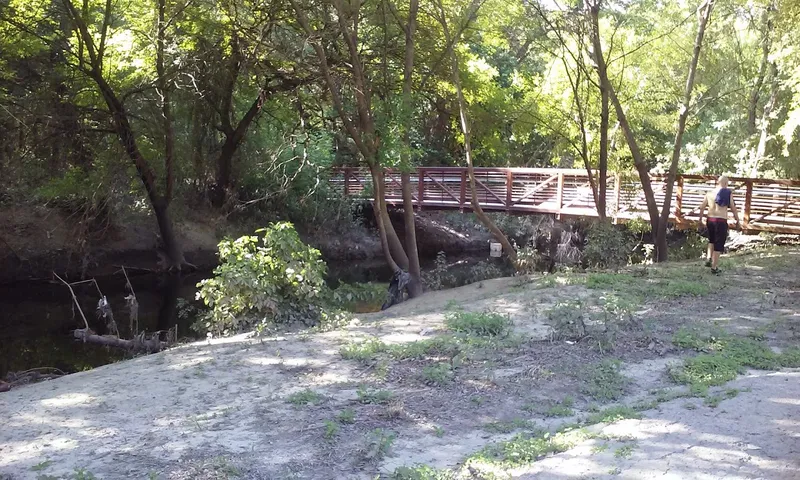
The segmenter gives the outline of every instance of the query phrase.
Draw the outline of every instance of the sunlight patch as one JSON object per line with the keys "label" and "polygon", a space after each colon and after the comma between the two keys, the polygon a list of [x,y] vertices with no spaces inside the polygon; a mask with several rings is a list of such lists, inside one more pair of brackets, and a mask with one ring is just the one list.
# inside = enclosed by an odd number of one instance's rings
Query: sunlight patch
{"label": "sunlight patch", "polygon": [[72,406],[94,402],[95,398],[87,394],[81,393],[67,393],[53,398],[40,400],[42,405],[50,407],[61,407]]}

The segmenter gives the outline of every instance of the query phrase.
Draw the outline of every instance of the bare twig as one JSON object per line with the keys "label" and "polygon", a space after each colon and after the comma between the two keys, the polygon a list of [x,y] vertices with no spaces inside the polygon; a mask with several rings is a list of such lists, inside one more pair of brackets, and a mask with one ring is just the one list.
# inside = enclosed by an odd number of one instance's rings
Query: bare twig
{"label": "bare twig", "polygon": [[[88,322],[78,301],[71,284],[67,282],[54,272],[53,271],[53,275],[65,285],[67,286],[72,296],[72,298],[80,314],[83,319],[85,324],[86,330],[90,330]],[[84,282],[79,282],[82,283]]]}

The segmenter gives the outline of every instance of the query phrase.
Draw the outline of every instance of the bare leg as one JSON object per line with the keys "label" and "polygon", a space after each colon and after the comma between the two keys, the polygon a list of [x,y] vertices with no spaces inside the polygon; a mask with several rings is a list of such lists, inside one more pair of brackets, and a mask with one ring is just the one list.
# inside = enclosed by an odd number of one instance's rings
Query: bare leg
{"label": "bare leg", "polygon": [[711,260],[714,249],[714,245],[711,243],[709,243],[707,247],[707,251],[706,260]]}
{"label": "bare leg", "polygon": [[717,270],[718,266],[719,259],[721,252],[715,251],[712,254],[712,269]]}

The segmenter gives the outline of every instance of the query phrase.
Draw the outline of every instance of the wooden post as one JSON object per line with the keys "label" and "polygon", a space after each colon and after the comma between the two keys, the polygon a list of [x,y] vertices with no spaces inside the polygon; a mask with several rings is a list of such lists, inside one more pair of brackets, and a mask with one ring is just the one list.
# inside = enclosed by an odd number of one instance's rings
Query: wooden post
{"label": "wooden post", "polygon": [[682,222],[683,192],[684,184],[684,180],[681,175],[677,180],[676,202],[675,209],[675,217],[677,222]]}
{"label": "wooden post", "polygon": [[349,180],[350,182],[349,175],[349,168],[345,167],[343,170],[344,178],[344,195],[345,197],[349,196]]}
{"label": "wooden post", "polygon": [[620,205],[621,183],[621,177],[618,171],[615,174],[615,180],[614,195],[615,199],[614,202],[615,208],[614,223],[616,224],[618,220],[618,214],[620,210]]}
{"label": "wooden post", "polygon": [[751,205],[752,201],[753,187],[753,180],[749,178],[746,182],[746,192],[744,209],[743,218],[743,226],[745,230],[749,230],[750,228]]}
{"label": "wooden post", "polygon": [[466,203],[466,198],[467,176],[467,171],[463,170],[461,173],[460,186],[460,198],[459,202],[460,206],[460,211],[463,212],[465,211]]}
{"label": "wooden post", "polygon": [[423,168],[419,168],[418,183],[418,211],[421,211],[423,209],[424,199],[424,191],[425,193],[424,182],[425,172]]}
{"label": "wooden post", "polygon": [[557,194],[557,207],[558,211],[557,215],[557,219],[562,219],[561,209],[563,205],[563,200],[564,178],[564,173],[560,171],[558,175]]}
{"label": "wooden post", "polygon": [[506,190],[506,199],[505,204],[507,212],[511,213],[513,190],[513,172],[509,170],[506,173],[506,183],[507,181]]}

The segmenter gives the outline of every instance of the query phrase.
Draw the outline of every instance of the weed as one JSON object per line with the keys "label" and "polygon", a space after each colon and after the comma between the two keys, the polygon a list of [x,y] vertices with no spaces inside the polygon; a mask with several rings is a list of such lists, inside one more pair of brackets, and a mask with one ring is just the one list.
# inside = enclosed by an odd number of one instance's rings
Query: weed
{"label": "weed", "polygon": [[380,353],[387,351],[387,345],[379,339],[375,338],[370,338],[360,342],[352,342],[340,348],[339,352],[342,358],[346,360],[354,360],[362,362],[367,362],[373,360]]}
{"label": "weed", "polygon": [[44,470],[50,467],[53,463],[51,460],[45,460],[31,467],[31,470],[34,471],[39,472]]}
{"label": "weed", "polygon": [[722,394],[714,395],[707,395],[704,400],[704,404],[712,408],[716,408],[724,400],[733,398],[738,395],[739,391],[738,389],[726,389]]}
{"label": "weed", "polygon": [[384,458],[389,452],[396,436],[394,432],[388,431],[381,428],[377,428],[368,435],[367,444],[368,446],[366,454],[367,458],[377,460]]}
{"label": "weed", "polygon": [[83,468],[76,468],[73,473],[70,477],[71,480],[97,480],[97,477],[92,473]]}
{"label": "weed", "polygon": [[626,445],[619,448],[614,452],[614,456],[617,458],[629,459],[632,456],[635,446],[633,445]]}
{"label": "weed", "polygon": [[550,417],[566,417],[571,416],[575,413],[572,408],[574,404],[574,400],[570,397],[566,397],[560,402],[554,405],[549,409],[545,412],[545,416]]}
{"label": "weed", "polygon": [[324,437],[326,440],[330,440],[334,438],[337,434],[339,430],[339,424],[334,421],[330,420],[326,420],[324,423],[325,427]]}
{"label": "weed", "polygon": [[287,398],[287,401],[292,404],[298,406],[302,405],[315,404],[319,403],[322,399],[321,395],[314,391],[309,389],[304,389],[306,390],[299,391],[292,394]]}
{"label": "weed", "polygon": [[695,394],[704,393],[708,386],[721,385],[734,379],[748,367],[765,370],[771,370],[800,363],[800,349],[789,349],[779,354],[773,351],[764,343],[753,339],[726,335],[715,337],[711,336],[705,339],[682,334],[678,338],[673,340],[697,350],[710,352],[685,360],[682,365],[670,369],[670,375],[674,381],[689,385]]}
{"label": "weed", "polygon": [[595,454],[602,453],[608,450],[609,447],[607,443],[601,443],[603,444],[598,444],[592,447],[592,453]]}
{"label": "weed", "polygon": [[471,398],[470,396],[470,401],[477,406],[482,406],[485,401],[484,397],[478,396],[472,396]]}
{"label": "weed", "polygon": [[362,385],[357,389],[357,395],[360,403],[365,404],[379,404],[383,405],[387,404],[392,400],[394,396],[392,392],[387,390],[374,390]]}
{"label": "weed", "polygon": [[485,463],[511,467],[529,464],[551,453],[559,453],[567,450],[573,446],[577,441],[583,439],[579,431],[552,435],[548,433],[540,433],[533,436],[518,434],[510,440],[489,445],[475,454],[467,460],[467,465]]}
{"label": "weed", "polygon": [[435,426],[434,429],[434,433],[436,437],[441,438],[445,435],[445,431],[442,427],[438,426]]}
{"label": "weed", "polygon": [[452,331],[466,334],[482,336],[499,336],[507,332],[511,324],[509,317],[493,312],[469,312],[457,311],[446,314],[445,319],[445,323],[448,329]]}
{"label": "weed", "polygon": [[336,419],[339,423],[344,424],[351,424],[355,423],[355,411],[351,409],[345,409],[337,415]]}
{"label": "weed", "polygon": [[451,480],[456,478],[455,474],[449,470],[442,470],[423,465],[419,465],[412,467],[398,467],[389,477],[390,480]]}
{"label": "weed", "polygon": [[591,414],[586,418],[585,423],[587,424],[610,423],[626,419],[640,419],[642,416],[640,412],[631,407],[622,405],[618,405],[607,408]]}
{"label": "weed", "polygon": [[438,363],[424,367],[422,373],[422,377],[425,383],[438,386],[442,386],[452,381],[454,374],[453,370],[450,364],[446,362],[438,362]]}
{"label": "weed", "polygon": [[621,470],[619,467],[616,467],[609,469],[608,474],[614,476],[620,475],[622,471]]}
{"label": "weed", "polygon": [[482,426],[483,430],[493,433],[510,433],[517,430],[533,430],[536,428],[534,423],[530,421],[522,419],[514,419],[509,421],[502,421],[490,422]]}
{"label": "weed", "polygon": [[623,396],[627,385],[629,381],[625,376],[620,373],[621,362],[614,360],[604,360],[604,361],[590,368],[586,374],[585,384],[582,390],[585,394],[598,401],[610,401],[617,400]]}

